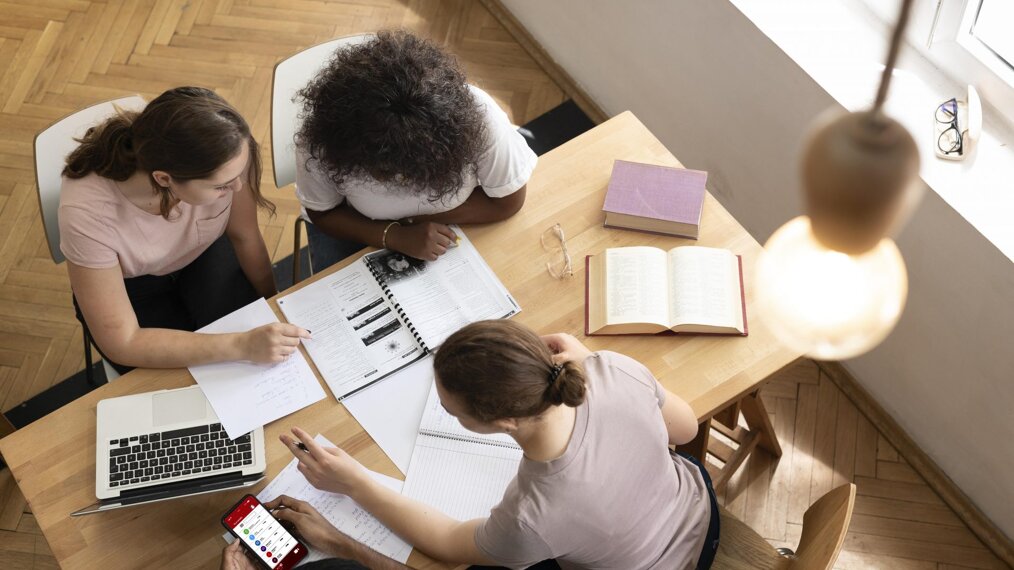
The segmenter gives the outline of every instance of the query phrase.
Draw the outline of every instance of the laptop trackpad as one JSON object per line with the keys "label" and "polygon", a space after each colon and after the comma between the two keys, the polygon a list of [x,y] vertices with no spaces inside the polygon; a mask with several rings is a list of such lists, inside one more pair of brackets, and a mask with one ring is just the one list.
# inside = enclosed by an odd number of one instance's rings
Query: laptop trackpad
{"label": "laptop trackpad", "polygon": [[157,393],[152,395],[152,415],[154,427],[170,424],[200,420],[207,416],[207,399],[199,388],[192,389],[176,390],[164,393]]}

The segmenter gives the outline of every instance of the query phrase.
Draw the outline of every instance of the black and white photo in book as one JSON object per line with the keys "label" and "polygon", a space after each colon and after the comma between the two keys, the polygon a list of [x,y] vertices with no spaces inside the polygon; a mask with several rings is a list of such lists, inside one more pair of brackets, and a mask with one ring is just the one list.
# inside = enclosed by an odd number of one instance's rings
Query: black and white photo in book
{"label": "black and white photo in book", "polygon": [[519,306],[460,229],[455,227],[461,243],[433,262],[425,262],[388,250],[373,251],[347,266],[278,300],[278,305],[289,322],[312,331],[312,339],[304,342],[306,350],[337,399],[342,399],[420,359],[440,345],[451,334],[464,325],[478,320],[508,318],[521,311]]}
{"label": "black and white photo in book", "polygon": [[365,256],[366,261],[371,267],[374,274],[380,276],[388,283],[418,276],[424,272],[428,262],[411,257],[399,252],[388,250],[382,250]]}

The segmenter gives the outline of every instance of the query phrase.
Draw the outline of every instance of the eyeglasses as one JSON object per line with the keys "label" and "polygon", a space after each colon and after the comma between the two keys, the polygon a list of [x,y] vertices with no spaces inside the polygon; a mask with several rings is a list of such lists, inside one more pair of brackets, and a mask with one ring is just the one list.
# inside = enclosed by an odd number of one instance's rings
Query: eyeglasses
{"label": "eyeglasses", "polygon": [[560,224],[558,223],[544,231],[541,237],[542,247],[553,254],[551,260],[546,263],[546,267],[551,276],[557,279],[562,279],[573,275],[572,260],[567,248],[564,232]]}
{"label": "eyeglasses", "polygon": [[948,127],[942,131],[938,137],[937,144],[940,151],[945,154],[952,154],[963,155],[963,137],[958,125],[958,106],[955,98],[952,98],[937,107],[935,114],[935,120],[941,124],[948,125]]}

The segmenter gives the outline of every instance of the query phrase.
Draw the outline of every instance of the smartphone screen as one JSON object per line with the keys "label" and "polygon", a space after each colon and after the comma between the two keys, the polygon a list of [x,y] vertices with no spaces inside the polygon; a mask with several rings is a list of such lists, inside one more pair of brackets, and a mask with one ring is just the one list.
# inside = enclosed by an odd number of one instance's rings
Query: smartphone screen
{"label": "smartphone screen", "polygon": [[258,559],[274,570],[283,570],[292,568],[306,556],[307,548],[293,537],[264,507],[253,495],[247,495],[221,519],[223,524],[256,555]]}

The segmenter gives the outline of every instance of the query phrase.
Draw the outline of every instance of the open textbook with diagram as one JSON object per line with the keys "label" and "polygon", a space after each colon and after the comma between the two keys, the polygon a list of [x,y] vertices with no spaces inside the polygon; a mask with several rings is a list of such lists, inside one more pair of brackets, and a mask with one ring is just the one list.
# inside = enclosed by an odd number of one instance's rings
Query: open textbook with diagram
{"label": "open textbook with diagram", "polygon": [[304,342],[304,346],[336,398],[340,400],[380,380],[427,355],[462,326],[478,320],[508,318],[520,312],[520,307],[459,228],[452,227],[460,238],[459,244],[432,262],[418,260],[392,250],[381,250],[367,254],[346,267],[279,299],[278,305],[288,321],[310,331],[313,338]]}

